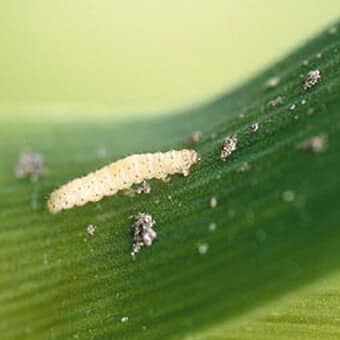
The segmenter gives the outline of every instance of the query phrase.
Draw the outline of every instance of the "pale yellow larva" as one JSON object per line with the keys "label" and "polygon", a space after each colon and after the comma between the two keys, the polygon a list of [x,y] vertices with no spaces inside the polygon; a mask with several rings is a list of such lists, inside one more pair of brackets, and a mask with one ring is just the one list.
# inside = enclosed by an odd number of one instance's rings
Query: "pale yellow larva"
{"label": "pale yellow larva", "polygon": [[71,181],[52,192],[47,203],[50,213],[57,213],[62,210],[71,208],[75,206],[81,206],[89,202],[98,201],[104,197],[113,195],[119,191],[130,188],[132,185],[141,183],[145,180],[154,178],[165,180],[168,175],[179,174],[188,175],[190,167],[200,160],[198,153],[194,150],[183,149],[185,150],[173,150],[163,153],[159,152],[157,153],[135,154],[114,162],[86,176]]}

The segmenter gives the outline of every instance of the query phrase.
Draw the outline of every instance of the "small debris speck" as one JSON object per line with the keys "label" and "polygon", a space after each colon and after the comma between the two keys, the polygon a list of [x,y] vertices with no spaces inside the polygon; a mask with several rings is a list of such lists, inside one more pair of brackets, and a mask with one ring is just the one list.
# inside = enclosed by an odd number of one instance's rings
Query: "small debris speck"
{"label": "small debris speck", "polygon": [[304,85],[304,90],[307,90],[315,86],[321,78],[320,70],[312,70],[310,71],[309,71],[305,78]]}
{"label": "small debris speck", "polygon": [[283,103],[283,97],[281,96],[279,96],[274,99],[270,101],[271,106],[274,107],[278,105]]}
{"label": "small debris speck", "polygon": [[291,112],[292,111],[295,110],[296,106],[296,104],[292,104],[290,107]]}
{"label": "small debris speck", "polygon": [[245,114],[244,113],[240,113],[239,116],[240,119],[244,119],[245,118]]}
{"label": "small debris speck", "polygon": [[224,161],[236,150],[237,146],[237,137],[234,135],[235,136],[227,137],[224,139],[220,156],[220,158],[223,162]]}
{"label": "small debris speck", "polygon": [[14,173],[15,177],[20,178],[28,177],[30,176],[33,181],[36,181],[40,175],[41,175],[45,172],[44,165],[44,159],[42,155],[38,153],[29,152],[25,152],[20,155],[20,156],[14,168]]}
{"label": "small debris speck", "polygon": [[96,228],[97,227],[91,224],[90,223],[87,227],[87,233],[91,235],[92,236],[94,235]]}
{"label": "small debris speck", "polygon": [[198,251],[200,255],[205,255],[207,252],[209,248],[209,245],[206,243],[199,243],[197,246]]}
{"label": "small debris speck", "polygon": [[194,131],[189,138],[188,142],[189,144],[193,144],[197,143],[201,139],[202,133],[201,131]]}
{"label": "small debris speck", "polygon": [[151,215],[143,213],[139,213],[134,217],[134,221],[130,228],[130,232],[133,239],[131,256],[132,254],[133,258],[140,250],[144,246],[148,247],[152,245],[153,241],[157,236],[156,232],[153,230],[153,226],[155,223]]}
{"label": "small debris speck", "polygon": [[309,62],[309,60],[305,59],[302,63],[303,66],[308,66]]}
{"label": "small debris speck", "polygon": [[128,321],[128,317],[127,316],[123,316],[121,319],[121,322],[124,323]]}
{"label": "small debris speck", "polygon": [[253,132],[253,133],[258,131],[259,127],[259,123],[255,122],[256,123],[251,124],[249,128],[250,131]]}
{"label": "small debris speck", "polygon": [[276,87],[279,83],[280,82],[280,78],[278,77],[273,77],[269,79],[268,79],[265,84],[266,87],[268,88],[272,88]]}
{"label": "small debris speck", "polygon": [[210,200],[210,206],[211,208],[215,208],[216,207],[218,202],[217,203],[217,198],[216,197],[212,197]]}
{"label": "small debris speck", "polygon": [[323,54],[320,52],[319,53],[318,52],[316,56],[318,59],[322,58]]}
{"label": "small debris speck", "polygon": [[327,144],[327,139],[325,135],[317,135],[319,136],[314,136],[303,141],[299,144],[299,148],[301,148],[305,150],[310,150],[316,153],[322,152],[326,150],[325,149]]}
{"label": "small debris speck", "polygon": [[214,232],[216,229],[216,223],[210,223],[209,226],[209,230],[210,232]]}
{"label": "small debris speck", "polygon": [[301,104],[304,105],[306,104],[306,100],[304,98],[302,101],[301,99]]}
{"label": "small debris speck", "polygon": [[290,190],[285,190],[287,191],[284,191],[282,195],[282,199],[286,202],[291,202],[295,200],[295,195],[294,191]]}

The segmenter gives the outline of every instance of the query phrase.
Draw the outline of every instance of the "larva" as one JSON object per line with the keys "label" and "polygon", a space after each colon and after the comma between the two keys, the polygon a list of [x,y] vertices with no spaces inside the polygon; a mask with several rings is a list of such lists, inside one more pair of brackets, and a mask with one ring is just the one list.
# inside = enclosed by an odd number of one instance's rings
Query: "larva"
{"label": "larva", "polygon": [[173,150],[163,153],[159,152],[157,153],[135,154],[114,162],[86,176],[71,181],[52,192],[47,203],[48,208],[51,213],[57,213],[65,209],[69,209],[75,206],[81,206],[89,202],[98,201],[104,197],[113,195],[119,191],[130,188],[132,185],[141,183],[145,180],[154,178],[165,180],[168,175],[179,174],[188,175],[190,167],[195,164],[200,160],[198,153],[194,150],[182,149],[184,150]]}

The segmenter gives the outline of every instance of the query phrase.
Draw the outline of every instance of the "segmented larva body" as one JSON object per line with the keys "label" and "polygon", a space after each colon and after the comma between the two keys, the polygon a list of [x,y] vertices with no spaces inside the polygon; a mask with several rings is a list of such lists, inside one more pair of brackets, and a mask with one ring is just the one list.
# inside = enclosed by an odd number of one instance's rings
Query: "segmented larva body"
{"label": "segmented larva body", "polygon": [[69,209],[75,206],[81,206],[89,202],[99,201],[105,196],[111,196],[121,190],[127,189],[133,185],[141,183],[145,180],[154,178],[165,180],[168,175],[179,174],[188,175],[190,167],[199,161],[199,154],[194,150],[173,150],[163,153],[160,152],[156,153],[138,154],[132,155],[112,163],[86,176],[71,181],[52,192],[47,203],[50,213],[57,213],[64,209]]}

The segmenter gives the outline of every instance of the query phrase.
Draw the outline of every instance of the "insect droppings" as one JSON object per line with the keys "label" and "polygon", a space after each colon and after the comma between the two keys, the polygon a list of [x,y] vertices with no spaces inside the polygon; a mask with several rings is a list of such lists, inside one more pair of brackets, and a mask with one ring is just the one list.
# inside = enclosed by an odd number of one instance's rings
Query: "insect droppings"
{"label": "insect droppings", "polygon": [[304,85],[304,90],[307,90],[313,87],[318,83],[321,78],[321,75],[320,70],[312,70],[310,71],[309,71],[305,78]]}
{"label": "insect droppings", "polygon": [[157,233],[153,230],[153,226],[155,222],[150,214],[143,213],[139,212],[134,218],[132,225],[130,227],[130,231],[132,238],[132,248],[131,255],[134,257],[144,245],[148,247],[152,245],[153,241],[157,237]]}
{"label": "insect droppings", "polygon": [[299,148],[312,151],[316,153],[322,152],[325,150],[327,143],[327,139],[325,135],[318,135],[310,138],[306,139],[299,144]]}
{"label": "insect droppings", "polygon": [[36,181],[40,175],[42,175],[45,171],[44,164],[44,160],[43,156],[39,153],[29,152],[23,152],[20,156],[14,168],[14,176],[18,178],[31,177],[32,181]]}
{"label": "insect droppings", "polygon": [[50,213],[57,213],[64,209],[69,209],[75,206],[81,206],[89,202],[95,202],[100,200],[105,196],[111,196],[122,190],[129,189],[132,185],[141,183],[145,180],[154,178],[164,180],[170,175],[177,174],[189,175],[189,169],[200,160],[198,153],[194,150],[183,149],[178,151],[173,150],[163,153],[160,152],[156,153],[138,154],[132,155],[112,163],[84,177],[75,179],[64,185],[52,192],[47,203]]}
{"label": "insect droppings", "polygon": [[224,161],[236,150],[237,146],[237,137],[235,134],[234,136],[228,137],[225,138],[223,142],[220,157],[221,160]]}
{"label": "insect droppings", "polygon": [[96,228],[97,227],[91,224],[90,223],[87,227],[87,233],[91,235],[92,236],[94,235]]}

